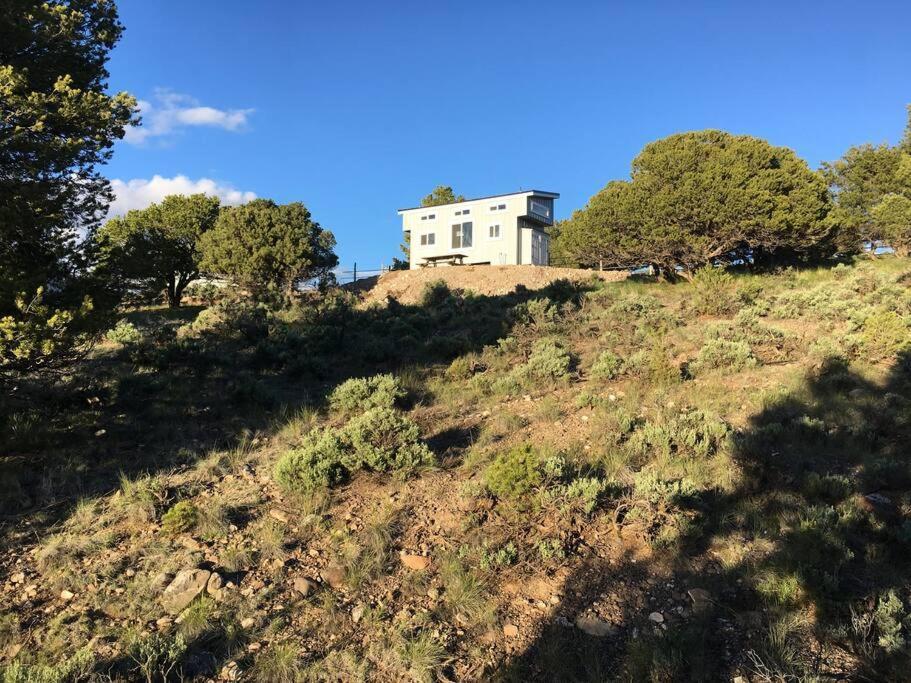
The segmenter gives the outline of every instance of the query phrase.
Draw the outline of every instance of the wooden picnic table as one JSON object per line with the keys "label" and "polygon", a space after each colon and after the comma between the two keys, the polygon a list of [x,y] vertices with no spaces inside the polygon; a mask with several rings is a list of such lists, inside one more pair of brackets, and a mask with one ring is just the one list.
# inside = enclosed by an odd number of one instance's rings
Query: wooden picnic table
{"label": "wooden picnic table", "polygon": [[423,257],[424,261],[421,265],[421,267],[426,267],[428,266],[435,267],[440,263],[448,263],[452,265],[463,265],[463,262],[467,255],[459,253],[455,253],[451,254],[446,254]]}

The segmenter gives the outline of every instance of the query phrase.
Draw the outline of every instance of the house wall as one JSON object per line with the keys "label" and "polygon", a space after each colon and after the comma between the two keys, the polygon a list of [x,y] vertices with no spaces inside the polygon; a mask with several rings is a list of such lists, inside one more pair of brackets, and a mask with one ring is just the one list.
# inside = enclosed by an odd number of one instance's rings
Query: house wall
{"label": "house wall", "polygon": [[[427,256],[461,253],[466,255],[465,263],[515,264],[531,263],[531,230],[519,227],[520,218],[528,213],[528,194],[474,200],[455,204],[411,210],[403,213],[403,231],[411,233],[410,268],[419,268]],[[452,224],[472,222],[472,247],[454,247],[452,245]],[[434,245],[421,245],[421,236],[431,234],[435,236]],[[500,225],[500,237],[490,237],[490,225]],[[493,211],[491,207],[506,204],[506,209]],[[455,215],[469,209],[469,215]]]}

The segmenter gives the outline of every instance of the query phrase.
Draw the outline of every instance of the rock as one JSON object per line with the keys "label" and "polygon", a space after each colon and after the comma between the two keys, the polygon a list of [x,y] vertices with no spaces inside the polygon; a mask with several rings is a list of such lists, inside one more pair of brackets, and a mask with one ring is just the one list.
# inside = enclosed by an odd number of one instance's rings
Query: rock
{"label": "rock", "polygon": [[285,523],[289,523],[290,517],[287,513],[282,510],[275,508],[269,510],[269,516],[278,521]]}
{"label": "rock", "polygon": [[13,584],[17,584],[24,583],[25,579],[25,575],[24,572],[20,572],[13,574],[10,578],[10,582]]}
{"label": "rock", "polygon": [[366,607],[362,604],[358,604],[352,609],[351,614],[352,619],[354,623],[358,623],[363,616]]}
{"label": "rock", "polygon": [[427,592],[427,597],[434,601],[436,601],[440,596],[439,590],[435,587],[431,587]]}
{"label": "rock", "polygon": [[575,619],[575,626],[585,633],[594,637],[606,637],[613,634],[616,629],[612,624],[594,617],[588,617],[580,615]]}
{"label": "rock", "polygon": [[694,610],[699,611],[706,609],[711,603],[711,595],[707,590],[700,588],[693,588],[686,591],[692,601],[694,606]]}
{"label": "rock", "polygon": [[649,614],[649,620],[657,624],[660,624],[664,622],[664,615],[660,612],[653,612]]}
{"label": "rock", "polygon": [[294,578],[292,581],[292,589],[304,597],[311,595],[316,588],[316,584],[307,577],[300,576]]}
{"label": "rock", "polygon": [[334,563],[327,566],[324,570],[320,572],[320,576],[331,588],[339,588],[343,586],[346,578],[346,570],[340,565]]}
{"label": "rock", "polygon": [[214,571],[209,578],[206,585],[206,592],[213,597],[220,601],[224,594],[223,586],[224,588],[224,581],[221,575]]}
{"label": "rock", "polygon": [[65,601],[71,601],[76,595],[71,591],[65,589],[60,592],[60,598]]}
{"label": "rock", "polygon": [[173,618],[165,616],[160,618],[155,621],[156,625],[159,630],[165,630],[173,624]]}
{"label": "rock", "polygon": [[508,638],[514,638],[518,636],[519,631],[517,625],[510,623],[508,623],[503,625],[503,631],[504,635]]}
{"label": "rock", "polygon": [[164,589],[173,580],[173,575],[169,573],[165,572],[161,572],[154,577],[151,582],[152,589]]}
{"label": "rock", "polygon": [[161,603],[170,613],[178,613],[190,604],[206,587],[211,575],[210,571],[203,569],[186,569],[179,572],[164,591],[161,597]]}
{"label": "rock", "polygon": [[749,683],[748,679],[743,676],[737,676],[732,679],[732,683]]}
{"label": "rock", "polygon": [[254,627],[256,621],[253,617],[248,617],[241,620],[240,624],[243,629],[250,629]]}
{"label": "rock", "polygon": [[431,562],[430,558],[425,556],[404,553],[400,555],[401,562],[404,566],[412,570],[419,571],[427,569]]}
{"label": "rock", "polygon": [[220,680],[227,681],[235,681],[239,679],[241,672],[239,666],[234,660],[226,664],[221,670],[219,676]]}

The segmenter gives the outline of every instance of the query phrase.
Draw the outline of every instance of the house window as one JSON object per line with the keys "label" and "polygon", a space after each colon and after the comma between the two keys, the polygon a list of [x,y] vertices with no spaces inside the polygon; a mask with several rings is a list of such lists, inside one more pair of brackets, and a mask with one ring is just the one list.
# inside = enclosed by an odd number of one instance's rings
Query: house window
{"label": "house window", "polygon": [[436,218],[435,214],[427,214],[429,215],[422,216],[421,219],[422,220],[432,220]]}
{"label": "house window", "polygon": [[420,235],[420,242],[421,246],[431,246],[435,245],[435,233],[429,233]]}
{"label": "house window", "polygon": [[502,203],[504,204],[492,205],[488,208],[492,212],[505,210],[506,208],[506,203]]}
{"label": "house window", "polygon": [[456,223],[452,225],[452,249],[467,248],[472,247],[472,222]]}
{"label": "house window", "polygon": [[551,202],[548,200],[538,200],[532,199],[530,202],[530,207],[531,213],[547,218],[551,218]]}
{"label": "house window", "polygon": [[499,239],[501,236],[501,229],[499,224],[494,224],[489,226],[489,239]]}
{"label": "house window", "polygon": [[470,209],[465,209],[456,211],[454,215],[458,216],[463,215],[469,215],[470,213]]}

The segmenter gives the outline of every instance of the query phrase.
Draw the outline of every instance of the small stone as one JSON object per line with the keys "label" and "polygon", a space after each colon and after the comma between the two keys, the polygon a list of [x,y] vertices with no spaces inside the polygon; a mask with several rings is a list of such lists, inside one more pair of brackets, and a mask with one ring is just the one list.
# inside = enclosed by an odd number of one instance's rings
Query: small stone
{"label": "small stone", "polygon": [[239,679],[241,672],[237,662],[231,661],[222,668],[219,675],[220,679],[224,681],[235,681]]}
{"label": "small stone", "polygon": [[516,624],[508,623],[503,625],[503,631],[504,635],[508,638],[514,638],[518,636],[519,630]]}
{"label": "small stone", "polygon": [[649,620],[657,624],[660,624],[664,622],[664,617],[662,613],[657,611],[649,614]]}
{"label": "small stone", "polygon": [[129,578],[130,578],[134,577],[136,573],[134,569],[130,568],[129,568],[125,570],[125,576]]}
{"label": "small stone", "polygon": [[576,627],[585,633],[594,637],[606,637],[614,633],[615,627],[609,623],[594,617],[587,617],[579,615],[575,621]]}
{"label": "small stone", "polygon": [[427,569],[431,562],[430,558],[424,556],[404,553],[400,555],[401,562],[408,568],[412,570],[419,571]]}
{"label": "small stone", "polygon": [[251,617],[248,617],[241,620],[240,624],[243,629],[252,629],[256,622],[255,619]]}
{"label": "small stone", "polygon": [[699,611],[703,610],[709,606],[711,602],[711,595],[707,590],[700,588],[693,588],[686,591],[692,601],[694,606],[694,610]]}
{"label": "small stone", "polygon": [[278,521],[285,523],[289,523],[290,517],[287,513],[282,510],[275,508],[269,510],[269,516]]}
{"label": "small stone", "polygon": [[10,578],[11,583],[16,584],[24,583],[25,579],[25,575],[24,572],[19,572],[12,575]]}
{"label": "small stone", "polygon": [[75,593],[65,589],[61,591],[60,596],[64,601],[70,601],[75,597]]}
{"label": "small stone", "polygon": [[95,432],[95,436],[98,437],[104,436],[107,433],[105,429],[100,429]]}
{"label": "small stone", "polygon": [[335,564],[330,564],[319,574],[323,581],[333,588],[339,588],[343,586],[346,578],[346,571],[341,565]]}
{"label": "small stone", "polygon": [[260,650],[262,645],[258,642],[253,642],[249,644],[247,648],[249,652],[256,652]]}
{"label": "small stone", "polygon": [[292,581],[292,589],[304,597],[308,597],[316,588],[316,584],[310,579],[306,577],[299,576],[294,578]]}
{"label": "small stone", "polygon": [[363,616],[366,607],[362,604],[358,604],[352,609],[351,616],[354,623],[358,623]]}
{"label": "small stone", "polygon": [[155,621],[156,625],[159,630],[164,630],[171,626],[174,620],[170,617],[165,616],[160,618]]}
{"label": "small stone", "polygon": [[427,592],[427,597],[434,601],[438,599],[440,595],[439,591],[436,587],[431,587]]}
{"label": "small stone", "polygon": [[223,589],[224,581],[221,575],[214,571],[209,578],[206,585],[206,592],[213,597],[217,599],[221,599],[224,593]]}
{"label": "small stone", "polygon": [[171,614],[180,612],[192,602],[198,595],[204,591],[211,575],[210,571],[203,569],[186,569],[179,572],[164,591],[161,597],[161,603]]}

